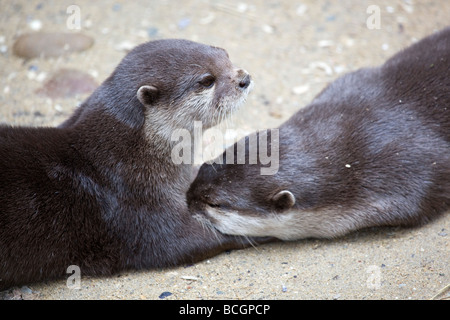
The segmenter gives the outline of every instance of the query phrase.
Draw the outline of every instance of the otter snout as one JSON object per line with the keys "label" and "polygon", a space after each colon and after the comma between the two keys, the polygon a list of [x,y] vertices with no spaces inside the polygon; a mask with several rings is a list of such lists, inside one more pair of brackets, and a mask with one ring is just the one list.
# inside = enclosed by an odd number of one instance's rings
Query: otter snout
{"label": "otter snout", "polygon": [[239,88],[244,89],[248,88],[251,82],[251,76],[248,74],[246,74],[243,79],[239,82]]}
{"label": "otter snout", "polygon": [[243,90],[247,89],[250,85],[252,81],[250,74],[245,70],[243,69],[238,69],[237,72],[237,78],[239,79],[237,87],[242,90]]}

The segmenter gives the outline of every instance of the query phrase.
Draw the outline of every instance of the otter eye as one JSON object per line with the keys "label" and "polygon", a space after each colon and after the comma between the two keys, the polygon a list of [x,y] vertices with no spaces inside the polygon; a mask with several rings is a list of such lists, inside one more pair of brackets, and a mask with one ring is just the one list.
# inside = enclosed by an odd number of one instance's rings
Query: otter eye
{"label": "otter eye", "polygon": [[215,79],[212,75],[208,75],[204,77],[199,81],[199,84],[206,88],[210,88],[214,85]]}
{"label": "otter eye", "polygon": [[218,208],[222,206],[218,204],[216,204],[208,203],[209,206],[214,208]]}

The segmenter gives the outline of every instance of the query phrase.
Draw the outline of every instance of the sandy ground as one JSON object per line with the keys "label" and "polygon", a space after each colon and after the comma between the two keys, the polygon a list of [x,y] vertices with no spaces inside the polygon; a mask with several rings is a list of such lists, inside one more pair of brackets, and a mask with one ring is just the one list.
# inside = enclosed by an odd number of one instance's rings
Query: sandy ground
{"label": "sandy ground", "polygon": [[[185,38],[226,48],[235,64],[246,69],[252,74],[255,85],[246,105],[227,125],[246,133],[258,129],[276,127],[309,101],[328,83],[343,73],[362,67],[378,65],[395,52],[432,32],[449,24],[450,2],[425,0],[377,1],[267,1],[152,1],[14,1],[0,0],[0,123],[20,125],[56,125],[62,122],[86,96],[67,99],[48,99],[34,93],[52,73],[61,68],[75,68],[92,74],[99,83],[109,75],[130,47],[149,40],[161,38]],[[129,272],[107,278],[81,277],[81,289],[69,289],[65,280],[36,284],[10,292],[8,297],[31,299],[158,299],[163,292],[171,292],[165,299],[430,299],[450,282],[450,214],[421,228],[413,229],[388,228],[365,230],[334,240],[308,240],[289,243],[277,243],[226,253],[191,266],[141,272]],[[24,60],[12,55],[12,45],[20,34],[35,31],[77,32],[67,29],[67,8],[73,4],[79,6],[81,17],[81,32],[95,38],[95,45],[86,51],[56,58]],[[369,28],[376,17],[371,16],[377,9],[380,14],[378,28]],[[437,298],[450,298],[448,290]],[[370,5],[376,5],[375,11],[367,11]]]}

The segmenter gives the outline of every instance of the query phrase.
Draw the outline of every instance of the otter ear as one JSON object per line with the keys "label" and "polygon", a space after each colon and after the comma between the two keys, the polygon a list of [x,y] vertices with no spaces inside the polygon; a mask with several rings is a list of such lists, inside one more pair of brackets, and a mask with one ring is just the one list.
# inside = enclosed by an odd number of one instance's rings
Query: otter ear
{"label": "otter ear", "polygon": [[295,202],[295,197],[290,191],[286,190],[282,190],[276,194],[272,197],[272,201],[276,208],[282,210],[290,209],[290,208],[294,206]]}
{"label": "otter ear", "polygon": [[152,105],[157,99],[159,95],[159,91],[156,87],[148,85],[143,85],[138,89],[137,93],[137,97],[140,102],[145,106],[148,105]]}

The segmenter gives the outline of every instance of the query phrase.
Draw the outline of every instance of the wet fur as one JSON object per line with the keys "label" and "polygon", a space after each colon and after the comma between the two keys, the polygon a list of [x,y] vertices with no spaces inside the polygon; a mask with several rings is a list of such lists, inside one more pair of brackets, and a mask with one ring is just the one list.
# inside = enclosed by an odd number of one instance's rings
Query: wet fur
{"label": "wet fur", "polygon": [[[360,228],[376,226],[417,226],[425,223],[450,209],[450,27],[426,38],[395,55],[380,67],[363,69],[347,74],[330,84],[306,107],[299,111],[280,127],[280,166],[277,174],[270,176],[260,176],[260,165],[203,165],[188,193],[188,201],[192,209],[203,211],[217,229],[226,233],[253,236],[272,236],[287,240],[309,237],[335,237]],[[289,191],[293,198],[276,196],[282,191]],[[234,145],[225,152],[237,153]]]}
{"label": "wet fur", "polygon": [[[144,44],[131,51],[122,61],[110,77],[59,128],[0,127],[0,289],[66,276],[66,270],[71,265],[79,265],[82,275],[110,275],[122,270],[163,267],[195,262],[228,249],[245,247],[252,243],[247,239],[222,235],[188,211],[185,195],[191,179],[191,164],[174,165],[170,159],[171,141],[167,138],[176,125],[189,128],[194,120],[203,120],[206,126],[215,125],[219,119],[213,117],[216,108],[230,109],[233,101],[239,102],[247,92],[237,84],[245,74],[242,70],[234,68],[224,50],[183,40],[162,40]],[[217,78],[212,96],[214,100],[208,104],[194,106],[188,103],[204,90],[196,81],[204,72],[212,72]],[[166,121],[178,113],[184,113],[182,121],[175,124]]]}

